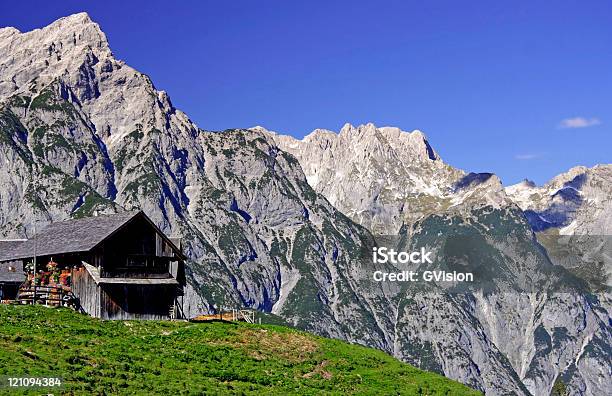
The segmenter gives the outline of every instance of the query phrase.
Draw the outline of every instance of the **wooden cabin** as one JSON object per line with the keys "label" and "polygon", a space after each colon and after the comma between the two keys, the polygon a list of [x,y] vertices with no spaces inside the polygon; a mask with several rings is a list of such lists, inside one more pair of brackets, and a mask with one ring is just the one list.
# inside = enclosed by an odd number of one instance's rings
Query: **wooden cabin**
{"label": "wooden cabin", "polygon": [[177,240],[171,240],[142,212],[127,212],[52,223],[28,240],[14,245],[8,251],[0,246],[0,263],[18,263],[23,268],[28,262],[31,267],[36,256],[36,273],[44,269],[48,263],[58,267],[63,273],[70,272],[70,290],[76,297],[81,309],[92,316],[104,319],[171,319],[183,317],[182,308],[185,282],[184,257]]}

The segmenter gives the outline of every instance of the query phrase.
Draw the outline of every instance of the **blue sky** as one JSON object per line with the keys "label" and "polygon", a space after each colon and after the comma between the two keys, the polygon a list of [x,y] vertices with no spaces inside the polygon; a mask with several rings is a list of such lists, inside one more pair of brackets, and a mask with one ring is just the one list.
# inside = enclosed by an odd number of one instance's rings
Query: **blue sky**
{"label": "blue sky", "polygon": [[338,130],[346,122],[398,126],[405,130],[422,129],[446,163],[468,170],[496,172],[507,185],[526,177],[541,183],[573,166],[612,162],[612,1],[379,1],[375,2],[343,1],[191,1],[171,2],[111,0],[96,2],[74,1],[27,1],[6,3],[0,15],[0,26],[14,26],[23,31],[41,27],[62,16],[86,10],[102,27],[116,56],[151,77],[157,88],[168,91],[175,106],[185,111],[201,128],[212,130],[263,125],[269,129],[301,137],[317,127]]}

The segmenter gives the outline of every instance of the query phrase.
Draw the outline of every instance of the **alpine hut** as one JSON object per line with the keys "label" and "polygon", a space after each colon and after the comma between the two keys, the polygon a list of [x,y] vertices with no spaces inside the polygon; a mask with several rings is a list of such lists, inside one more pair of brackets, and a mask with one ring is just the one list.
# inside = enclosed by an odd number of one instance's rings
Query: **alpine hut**
{"label": "alpine hut", "polygon": [[60,286],[69,290],[77,299],[80,309],[94,317],[105,319],[171,319],[183,317],[182,310],[185,281],[184,256],[180,249],[180,243],[167,237],[143,212],[139,211],[98,216],[52,223],[27,240],[13,243],[0,243],[0,267],[9,265],[13,268],[29,269],[36,278],[47,268],[53,268],[54,276],[65,275],[70,280]]}

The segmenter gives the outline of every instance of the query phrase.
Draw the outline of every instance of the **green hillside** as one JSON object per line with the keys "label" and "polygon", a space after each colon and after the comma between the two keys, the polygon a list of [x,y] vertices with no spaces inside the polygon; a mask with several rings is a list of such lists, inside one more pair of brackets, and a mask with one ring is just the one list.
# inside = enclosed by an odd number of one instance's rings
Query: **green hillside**
{"label": "green hillside", "polygon": [[[135,321],[101,321],[64,309],[22,306],[0,306],[0,376],[30,376],[63,377],[66,387],[61,391],[45,389],[45,393],[68,394],[286,394],[457,395],[474,395],[479,393],[437,374],[422,371],[400,362],[380,351],[315,336],[280,326],[225,323],[194,323]],[[41,390],[31,392],[40,395]],[[5,387],[0,392],[9,392]]]}

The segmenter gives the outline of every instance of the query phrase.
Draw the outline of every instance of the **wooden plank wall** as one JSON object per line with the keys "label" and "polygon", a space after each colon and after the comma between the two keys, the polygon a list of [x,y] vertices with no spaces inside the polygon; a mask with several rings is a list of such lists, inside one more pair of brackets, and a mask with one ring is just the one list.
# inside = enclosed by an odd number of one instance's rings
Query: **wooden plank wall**
{"label": "wooden plank wall", "polygon": [[169,319],[170,306],[175,298],[175,293],[173,288],[168,286],[142,285],[103,285],[101,288],[101,310],[103,319],[126,320],[136,319],[155,320],[165,320]]}
{"label": "wooden plank wall", "polygon": [[85,312],[94,317],[105,319],[118,320],[146,319],[151,320],[169,320],[170,307],[176,297],[176,286],[160,285],[98,285],[85,268],[81,267],[72,271],[72,290],[79,300],[81,305]]}
{"label": "wooden plank wall", "polygon": [[80,268],[72,270],[72,283],[71,288],[76,297],[79,298],[81,305],[85,312],[94,317],[100,318],[102,313],[101,312],[100,296],[101,292],[99,287],[89,273],[84,267],[80,267]]}

